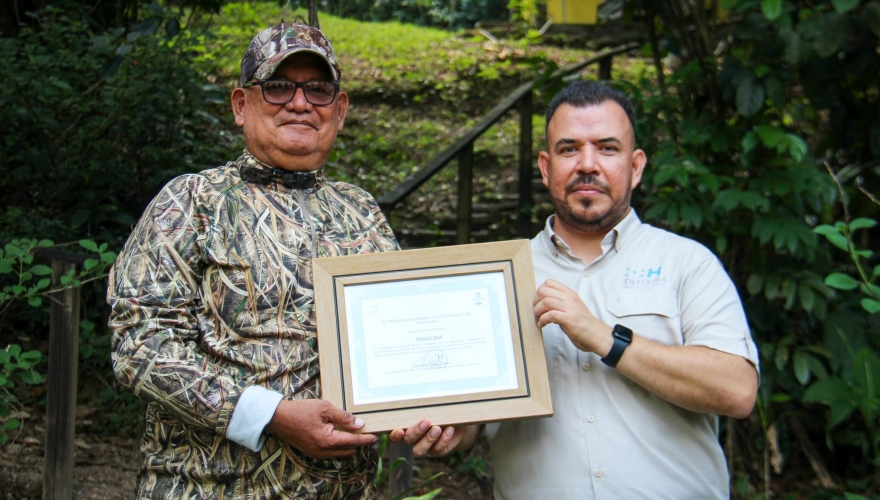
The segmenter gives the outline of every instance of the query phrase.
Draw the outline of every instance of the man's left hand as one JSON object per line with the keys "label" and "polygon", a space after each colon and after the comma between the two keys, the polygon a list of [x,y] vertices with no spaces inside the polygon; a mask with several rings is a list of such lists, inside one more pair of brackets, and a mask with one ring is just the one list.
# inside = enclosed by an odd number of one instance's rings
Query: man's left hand
{"label": "man's left hand", "polygon": [[388,433],[389,440],[393,443],[402,441],[413,446],[413,452],[415,456],[421,456],[427,454],[436,457],[442,456],[458,448],[467,448],[471,446],[479,434],[479,425],[471,425],[449,426],[445,428],[437,426],[432,426],[429,420],[424,419],[408,429],[395,429]]}
{"label": "man's left hand", "polygon": [[575,291],[552,279],[548,280],[538,288],[534,301],[534,312],[537,325],[540,329],[551,323],[557,324],[579,350],[587,352],[593,352],[603,357],[607,355],[613,345],[612,328],[598,320]]}

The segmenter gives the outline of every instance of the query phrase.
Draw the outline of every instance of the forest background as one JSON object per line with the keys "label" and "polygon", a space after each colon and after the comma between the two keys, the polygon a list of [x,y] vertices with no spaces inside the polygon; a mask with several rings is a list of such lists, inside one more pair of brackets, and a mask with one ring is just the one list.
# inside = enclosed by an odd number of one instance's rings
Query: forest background
{"label": "forest background", "polygon": [[[638,136],[651,161],[633,202],[643,220],[702,242],[717,254],[739,288],[761,356],[762,374],[757,406],[748,420],[722,419],[722,442],[730,462],[733,497],[833,498],[880,497],[880,228],[880,0],[612,1],[619,16],[602,21],[632,28],[642,46],[625,59],[615,58],[613,81],[638,102]],[[95,436],[138,436],[144,405],[116,384],[110,365],[103,275],[148,202],[172,176],[216,166],[236,157],[244,143],[231,118],[227,97],[236,80],[241,53],[256,30],[304,11],[273,3],[214,0],[25,0],[4,3],[0,16],[0,348],[0,448],[15,442],[44,409],[50,263],[33,256],[36,249],[54,247],[94,254],[64,283],[82,286],[79,404],[89,409],[89,425],[76,430]],[[353,109],[328,165],[332,177],[357,183],[380,197],[453,140],[521,83],[541,76],[533,119],[535,152],[542,148],[543,104],[562,83],[545,80],[554,69],[593,55],[595,47],[573,37],[539,35],[535,21],[541,7],[531,0],[329,0],[323,3],[320,21],[340,56]],[[420,244],[447,245],[442,219],[455,212],[455,170],[449,166],[389,216],[401,239],[421,234]],[[516,123],[513,116],[500,122],[476,144],[475,201],[504,199],[504,186],[515,183]],[[491,464],[474,451],[445,458],[445,467],[491,485]],[[466,30],[478,21],[511,20],[517,21],[494,42]],[[549,209],[545,202],[531,212],[534,229]],[[494,225],[515,228],[515,214],[495,220]],[[590,68],[575,77],[596,78]],[[494,237],[523,237],[510,230]]]}

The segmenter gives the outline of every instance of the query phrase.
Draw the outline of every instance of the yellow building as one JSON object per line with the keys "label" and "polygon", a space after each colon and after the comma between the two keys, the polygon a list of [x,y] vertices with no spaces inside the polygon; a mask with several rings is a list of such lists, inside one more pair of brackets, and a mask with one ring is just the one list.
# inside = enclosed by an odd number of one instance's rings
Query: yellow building
{"label": "yellow building", "polygon": [[547,0],[546,5],[547,18],[555,24],[573,24],[592,25],[597,23],[597,12],[601,0]]}

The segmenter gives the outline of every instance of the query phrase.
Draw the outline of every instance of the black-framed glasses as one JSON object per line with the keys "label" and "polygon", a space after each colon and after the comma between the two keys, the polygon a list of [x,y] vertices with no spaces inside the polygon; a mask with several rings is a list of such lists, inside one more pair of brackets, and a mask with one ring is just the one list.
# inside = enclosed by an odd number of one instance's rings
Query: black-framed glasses
{"label": "black-framed glasses", "polygon": [[302,88],[306,101],[315,106],[326,106],[332,103],[335,99],[339,89],[339,82],[317,80],[301,82],[297,82],[285,80],[263,80],[247,83],[242,88],[246,88],[256,85],[260,86],[264,100],[268,103],[279,105],[287,104],[293,99],[298,88]]}

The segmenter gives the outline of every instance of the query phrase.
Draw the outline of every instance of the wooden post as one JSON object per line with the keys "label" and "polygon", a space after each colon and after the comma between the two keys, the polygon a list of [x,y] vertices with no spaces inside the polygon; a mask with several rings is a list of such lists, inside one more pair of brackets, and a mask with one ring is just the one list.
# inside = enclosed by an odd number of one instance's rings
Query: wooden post
{"label": "wooden post", "polygon": [[531,216],[533,211],[532,182],[533,171],[531,154],[533,129],[532,124],[532,100],[533,92],[530,91],[523,96],[519,103],[520,125],[519,150],[519,178],[518,233],[519,237],[531,238]]}
{"label": "wooden post", "polygon": [[458,211],[457,244],[470,244],[472,212],[473,172],[473,142],[469,142],[461,151],[458,156]]}
{"label": "wooden post", "polygon": [[599,80],[611,80],[612,58],[614,57],[609,55],[599,61]]}
{"label": "wooden post", "polygon": [[309,26],[320,29],[318,17],[317,0],[309,0],[308,13],[308,22]]}
{"label": "wooden post", "polygon": [[[73,287],[54,293],[51,297],[49,347],[48,352],[47,411],[44,468],[43,500],[68,500],[73,498],[74,441],[80,310],[80,287]],[[76,267],[73,263],[52,260],[52,288],[61,286],[60,277]]]}
{"label": "wooden post", "polygon": [[413,480],[413,453],[412,446],[406,444],[401,442],[399,443],[394,443],[389,446],[390,458],[390,464],[393,465],[398,458],[404,458],[406,461],[390,473],[390,478],[391,498],[395,498],[411,487]]}

